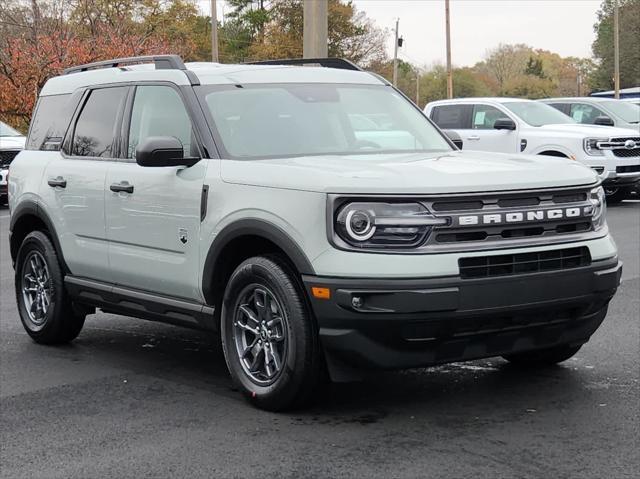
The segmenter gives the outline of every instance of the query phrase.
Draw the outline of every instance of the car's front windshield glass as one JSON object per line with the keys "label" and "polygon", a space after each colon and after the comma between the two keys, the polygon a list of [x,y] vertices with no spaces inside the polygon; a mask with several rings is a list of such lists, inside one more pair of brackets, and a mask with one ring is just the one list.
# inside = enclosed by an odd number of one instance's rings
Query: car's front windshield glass
{"label": "car's front windshield glass", "polygon": [[22,136],[22,134],[8,125],[2,122],[0,122],[0,136]]}
{"label": "car's front windshield glass", "polygon": [[536,127],[551,124],[577,123],[572,118],[566,115],[549,105],[542,103],[530,101],[516,101],[512,102],[506,102],[502,104],[529,125]]}
{"label": "car's front windshield glass", "polygon": [[215,129],[221,141],[225,156],[232,158],[253,159],[318,155],[335,155],[451,151],[451,146],[416,107],[390,87],[381,85],[315,84],[275,84],[268,85],[202,86],[199,91],[211,114]]}
{"label": "car's front windshield glass", "polygon": [[640,122],[640,105],[618,100],[612,100],[610,101],[603,102],[603,105],[615,115],[626,122],[636,124]]}

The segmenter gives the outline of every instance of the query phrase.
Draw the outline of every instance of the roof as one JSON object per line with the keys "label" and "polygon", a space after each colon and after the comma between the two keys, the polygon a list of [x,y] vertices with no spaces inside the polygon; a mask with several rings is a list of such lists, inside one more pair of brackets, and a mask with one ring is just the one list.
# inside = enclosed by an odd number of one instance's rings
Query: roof
{"label": "roof", "polygon": [[475,103],[479,102],[488,103],[506,103],[515,101],[522,102],[534,101],[532,100],[518,98],[504,97],[468,97],[470,98],[465,98],[447,99],[434,101],[429,103],[429,105],[446,104],[452,104]]}
{"label": "roof", "polygon": [[[382,81],[373,74],[359,71],[311,66],[231,64],[223,64],[207,62],[186,63],[187,69],[195,73],[201,85],[284,83],[337,83],[383,85]],[[140,64],[120,67],[101,68],[58,76],[50,79],[42,89],[41,96],[71,93],[78,88],[99,84],[113,84],[140,81],[165,81],[180,85],[191,85],[184,71],[176,69],[156,69],[153,64]]]}

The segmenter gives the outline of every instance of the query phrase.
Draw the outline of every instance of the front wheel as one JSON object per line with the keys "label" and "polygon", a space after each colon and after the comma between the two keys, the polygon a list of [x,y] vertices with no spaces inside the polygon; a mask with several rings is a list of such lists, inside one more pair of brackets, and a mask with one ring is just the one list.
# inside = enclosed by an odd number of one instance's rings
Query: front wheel
{"label": "front wheel", "polygon": [[605,196],[607,204],[611,205],[620,203],[629,196],[630,189],[626,187],[605,187]]}
{"label": "front wheel", "polygon": [[17,254],[15,270],[15,287],[18,310],[23,326],[32,339],[38,343],[45,344],[57,344],[69,342],[76,338],[84,325],[85,314],[74,307],[64,288],[64,278],[55,249],[46,234],[40,231],[34,231],[26,236]]}
{"label": "front wheel", "polygon": [[295,273],[284,261],[275,256],[250,258],[239,265],[230,278],[224,296],[221,315],[222,346],[229,371],[235,383],[251,403],[260,408],[273,411],[285,410],[299,405],[309,398],[319,380],[320,366],[319,342],[316,326]]}
{"label": "front wheel", "polygon": [[581,345],[576,346],[566,345],[561,345],[555,347],[503,356],[505,359],[514,364],[527,367],[540,367],[551,366],[564,361],[575,355],[580,350]]}

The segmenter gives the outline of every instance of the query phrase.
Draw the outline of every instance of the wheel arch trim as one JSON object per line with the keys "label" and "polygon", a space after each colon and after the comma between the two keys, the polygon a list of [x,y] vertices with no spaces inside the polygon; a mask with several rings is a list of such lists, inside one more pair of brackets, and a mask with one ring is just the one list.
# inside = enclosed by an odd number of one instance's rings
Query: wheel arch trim
{"label": "wheel arch trim", "polygon": [[293,238],[280,227],[271,222],[261,219],[247,218],[233,222],[222,229],[216,236],[207,253],[203,269],[201,282],[203,295],[208,304],[213,304],[215,299],[213,295],[215,272],[215,266],[221,256],[222,251],[233,241],[242,237],[255,236],[263,238],[278,246],[289,258],[300,274],[315,274],[312,264]]}
{"label": "wheel arch trim", "polygon": [[[50,234],[50,238],[52,242],[64,273],[67,274],[71,272],[64,259],[55,227],[49,216],[40,206],[35,200],[26,200],[19,203],[11,215],[9,230],[11,239],[16,226],[21,220],[27,216],[33,216],[40,220],[46,227]],[[20,245],[16,245],[10,240],[10,252],[13,266],[15,267],[15,262]]]}

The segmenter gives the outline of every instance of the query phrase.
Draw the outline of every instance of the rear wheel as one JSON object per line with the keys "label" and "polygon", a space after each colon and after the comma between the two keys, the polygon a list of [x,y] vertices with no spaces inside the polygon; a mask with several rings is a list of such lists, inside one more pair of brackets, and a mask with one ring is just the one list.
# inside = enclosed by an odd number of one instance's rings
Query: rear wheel
{"label": "rear wheel", "polygon": [[504,356],[505,359],[512,363],[523,366],[530,367],[541,367],[550,366],[564,361],[575,355],[580,350],[581,345],[576,346],[566,345],[561,345],[555,347],[527,352]]}
{"label": "rear wheel", "polygon": [[320,356],[317,329],[304,297],[304,293],[297,280],[295,274],[285,262],[276,257],[252,257],[239,265],[229,280],[224,297],[221,316],[222,343],[227,365],[235,383],[251,403],[260,408],[273,411],[285,410],[304,403],[310,396],[318,382],[320,374]]}
{"label": "rear wheel", "polygon": [[84,324],[85,314],[75,309],[64,288],[64,276],[55,250],[48,237],[42,231],[34,231],[26,236],[17,254],[15,272],[15,287],[18,310],[24,328],[33,340],[42,344],[54,344],[65,343],[75,339],[80,332]]}

